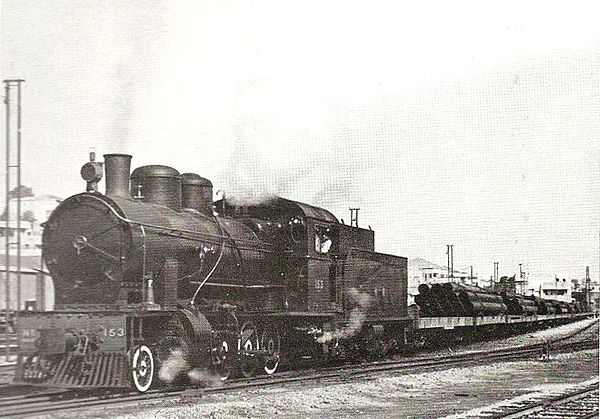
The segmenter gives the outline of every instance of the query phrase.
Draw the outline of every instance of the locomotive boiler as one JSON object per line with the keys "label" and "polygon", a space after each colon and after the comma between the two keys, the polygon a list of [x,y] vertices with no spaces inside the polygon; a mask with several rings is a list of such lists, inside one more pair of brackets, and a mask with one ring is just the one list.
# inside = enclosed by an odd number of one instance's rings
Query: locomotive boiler
{"label": "locomotive boiler", "polygon": [[[275,234],[262,240],[249,226],[235,219],[218,217],[212,211],[212,183],[194,174],[180,175],[175,169],[160,165],[139,167],[132,173],[130,190],[130,155],[105,155],[107,193],[103,195],[93,191],[69,197],[54,211],[45,225],[43,239],[44,259],[55,281],[57,306],[80,304],[158,304],[163,309],[175,309],[180,300],[193,301],[202,286],[252,289],[272,287],[281,269],[276,257]],[[87,176],[87,164],[81,172]]]}

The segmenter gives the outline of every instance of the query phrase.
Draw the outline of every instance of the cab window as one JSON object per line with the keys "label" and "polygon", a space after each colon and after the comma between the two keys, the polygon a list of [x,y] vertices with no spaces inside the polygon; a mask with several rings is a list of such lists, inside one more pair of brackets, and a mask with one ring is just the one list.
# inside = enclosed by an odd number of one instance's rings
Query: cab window
{"label": "cab window", "polygon": [[315,226],[315,236],[314,240],[315,246],[315,251],[320,254],[328,254],[331,248],[332,244],[332,233],[329,228],[322,226]]}

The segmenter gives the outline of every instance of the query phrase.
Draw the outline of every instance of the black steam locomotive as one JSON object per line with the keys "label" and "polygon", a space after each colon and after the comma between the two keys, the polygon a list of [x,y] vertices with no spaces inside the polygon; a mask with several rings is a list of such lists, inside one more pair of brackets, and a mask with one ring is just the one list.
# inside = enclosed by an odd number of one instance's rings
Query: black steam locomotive
{"label": "black steam locomotive", "polygon": [[[410,322],[407,313],[407,258],[374,252],[374,231],[340,223],[328,210],[277,197],[247,206],[230,204],[225,198],[213,203],[212,182],[192,173],[182,174],[170,167],[160,165],[142,166],[130,173],[131,155],[107,154],[103,164],[92,159],[80,169],[88,191],[63,200],[44,225],[43,258],[53,278],[56,298],[54,311],[34,313],[20,317],[18,331],[21,341],[16,380],[21,383],[84,387],[134,387],[143,393],[160,380],[192,379],[210,372],[225,380],[232,372],[249,376],[261,370],[270,375],[277,370],[283,355],[289,358],[318,352],[332,355],[341,350],[343,342],[355,339],[369,351],[385,351]],[[98,182],[106,172],[106,194],[98,193]]]}

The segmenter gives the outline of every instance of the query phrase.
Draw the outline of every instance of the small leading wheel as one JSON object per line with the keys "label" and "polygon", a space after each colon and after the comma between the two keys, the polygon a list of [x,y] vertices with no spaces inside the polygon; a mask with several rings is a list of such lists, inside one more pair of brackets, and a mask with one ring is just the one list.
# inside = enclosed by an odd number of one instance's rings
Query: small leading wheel
{"label": "small leading wheel", "polygon": [[133,382],[136,390],[142,393],[146,392],[151,386],[154,380],[155,370],[154,357],[152,352],[149,347],[145,345],[138,346],[134,353],[132,361],[132,372]]}
{"label": "small leading wheel", "polygon": [[261,338],[261,348],[264,352],[264,370],[266,374],[271,375],[276,372],[280,362],[280,337],[276,326],[266,325]]}

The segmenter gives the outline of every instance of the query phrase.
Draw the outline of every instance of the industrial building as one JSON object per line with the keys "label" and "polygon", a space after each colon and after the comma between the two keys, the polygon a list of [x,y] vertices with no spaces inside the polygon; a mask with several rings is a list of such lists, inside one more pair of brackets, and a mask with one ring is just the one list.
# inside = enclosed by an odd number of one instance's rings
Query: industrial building
{"label": "industrial building", "polygon": [[[8,204],[0,216],[0,309],[5,310],[7,303],[7,293],[9,310],[37,308],[43,310],[52,310],[54,303],[54,290],[51,278],[43,264],[41,255],[43,223],[61,201],[59,197],[51,195],[34,196],[32,189],[24,186],[10,190]],[[20,195],[21,220],[17,223],[17,202]],[[17,245],[20,241],[21,246],[18,253]],[[8,235],[8,252],[6,243]],[[20,262],[17,256],[20,252]],[[5,281],[8,275],[10,281]]]}

